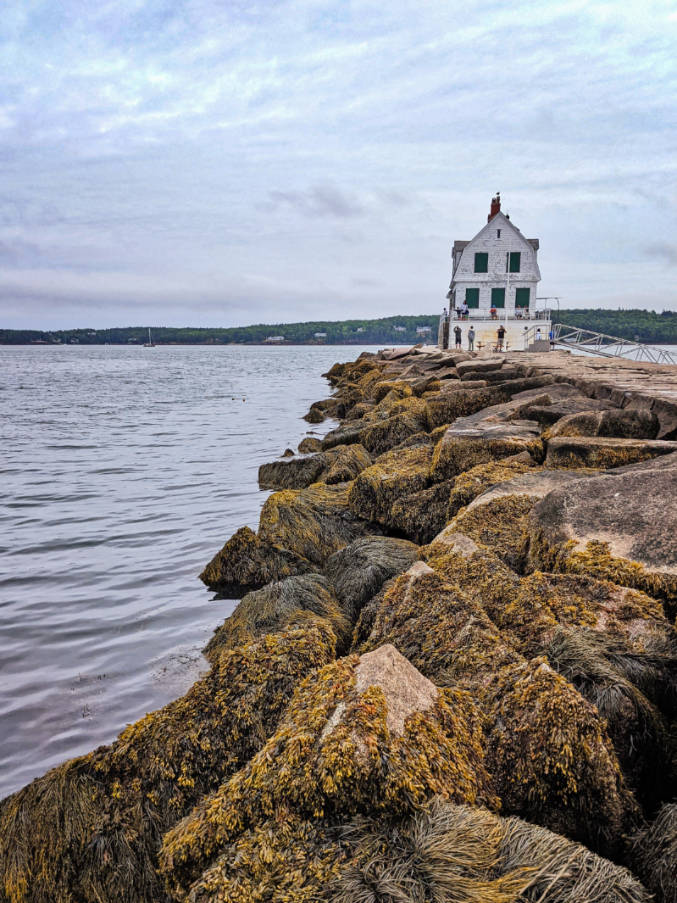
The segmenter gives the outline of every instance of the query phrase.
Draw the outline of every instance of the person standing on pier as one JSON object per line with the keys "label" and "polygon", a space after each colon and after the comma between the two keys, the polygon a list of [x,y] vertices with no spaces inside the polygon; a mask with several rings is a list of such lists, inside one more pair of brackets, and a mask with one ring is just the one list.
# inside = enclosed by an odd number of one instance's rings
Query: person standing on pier
{"label": "person standing on pier", "polygon": [[460,350],[462,346],[462,329],[457,325],[454,329],[455,341],[455,348]]}
{"label": "person standing on pier", "polygon": [[503,351],[503,345],[505,337],[505,333],[506,331],[502,323],[497,330],[497,351]]}
{"label": "person standing on pier", "polygon": [[468,351],[474,351],[474,346],[475,332],[473,327],[471,326],[467,334],[468,347]]}

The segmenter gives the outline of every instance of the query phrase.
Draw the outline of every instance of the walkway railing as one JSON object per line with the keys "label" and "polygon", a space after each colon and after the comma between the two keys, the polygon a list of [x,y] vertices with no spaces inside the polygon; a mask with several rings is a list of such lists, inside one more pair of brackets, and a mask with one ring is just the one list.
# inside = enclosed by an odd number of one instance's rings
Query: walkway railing
{"label": "walkway railing", "polygon": [[633,360],[667,364],[677,364],[677,355],[657,347],[605,334],[557,323],[553,327],[553,333],[554,343],[559,346],[608,357],[620,357]]}

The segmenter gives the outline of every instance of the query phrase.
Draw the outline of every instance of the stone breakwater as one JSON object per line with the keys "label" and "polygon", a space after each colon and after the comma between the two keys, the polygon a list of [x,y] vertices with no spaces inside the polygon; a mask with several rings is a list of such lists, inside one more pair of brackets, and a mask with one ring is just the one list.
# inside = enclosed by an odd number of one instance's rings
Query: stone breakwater
{"label": "stone breakwater", "polygon": [[179,901],[401,903],[518,903],[676,901],[677,823],[675,752],[677,697],[677,508],[677,368],[573,358],[568,354],[481,356],[413,348],[363,356],[328,372],[334,395],[310,407],[308,421],[340,420],[322,440],[306,437],[295,454],[262,466],[259,484],[276,490],[263,505],[257,533],[245,527],[229,539],[200,576],[211,589],[245,592],[234,614],[217,629],[205,651],[211,669],[185,696],[127,728],[113,744],[66,763],[0,803],[0,900],[4,903],[123,903]]}

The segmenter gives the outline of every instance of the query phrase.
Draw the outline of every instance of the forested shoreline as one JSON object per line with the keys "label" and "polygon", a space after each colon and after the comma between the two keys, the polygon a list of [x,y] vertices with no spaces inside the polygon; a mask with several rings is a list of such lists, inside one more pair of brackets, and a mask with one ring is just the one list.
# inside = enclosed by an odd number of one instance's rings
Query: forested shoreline
{"label": "forested shoreline", "polygon": [[[157,344],[261,344],[276,338],[275,344],[338,344],[353,345],[376,344],[405,344],[436,341],[439,314],[416,316],[399,316],[377,319],[358,319],[332,322],[323,321],[277,324],[260,324],[242,327],[208,328],[151,326],[153,342]],[[563,309],[558,312],[553,311],[553,321],[629,339],[650,343],[677,344],[677,312],[667,311],[660,313],[643,310]],[[103,329],[83,328],[46,331],[0,329],[0,344],[142,344],[147,341],[149,325]]]}

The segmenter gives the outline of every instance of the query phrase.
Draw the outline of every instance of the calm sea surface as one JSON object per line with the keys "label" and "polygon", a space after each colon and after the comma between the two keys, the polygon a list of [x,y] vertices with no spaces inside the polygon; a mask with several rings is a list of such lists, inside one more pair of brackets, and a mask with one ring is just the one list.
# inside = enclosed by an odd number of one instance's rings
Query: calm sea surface
{"label": "calm sea surface", "polygon": [[53,765],[111,740],[129,722],[183,694],[205,666],[200,651],[214,628],[231,613],[236,601],[216,600],[197,578],[199,571],[235,530],[246,523],[255,529],[266,493],[257,490],[257,466],[298,443],[308,431],[321,436],[332,424],[310,427],[301,418],[312,402],[330,393],[322,374],[336,361],[354,359],[364,347],[247,348],[243,347],[0,347],[0,797],[14,791]]}

